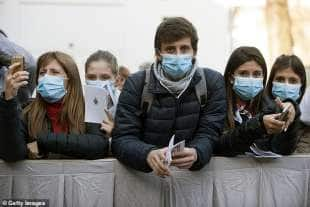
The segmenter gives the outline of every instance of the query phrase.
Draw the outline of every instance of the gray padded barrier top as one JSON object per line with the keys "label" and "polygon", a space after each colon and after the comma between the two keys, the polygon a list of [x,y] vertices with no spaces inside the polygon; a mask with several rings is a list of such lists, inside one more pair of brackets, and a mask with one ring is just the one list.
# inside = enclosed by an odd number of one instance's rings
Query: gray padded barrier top
{"label": "gray padded barrier top", "polygon": [[30,160],[9,164],[0,161],[0,200],[9,198],[24,199],[49,199],[49,206],[63,207],[96,206],[113,207],[137,207],[141,206],[152,207],[176,207],[201,206],[226,207],[230,206],[261,207],[305,207],[310,206],[309,196],[309,183],[310,155],[297,155],[274,159],[257,159],[246,157],[231,158],[219,157],[213,157],[210,163],[200,171],[194,172],[172,168],[172,177],[160,178],[151,173],[147,174],[130,169],[124,166],[114,159],[109,159],[89,161],[83,160]]}

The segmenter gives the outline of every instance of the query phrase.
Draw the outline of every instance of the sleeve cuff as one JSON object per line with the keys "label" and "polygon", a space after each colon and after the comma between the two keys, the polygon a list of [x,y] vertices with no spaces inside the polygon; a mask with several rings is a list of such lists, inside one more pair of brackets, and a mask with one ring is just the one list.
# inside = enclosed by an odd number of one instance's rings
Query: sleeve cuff
{"label": "sleeve cuff", "polygon": [[17,106],[17,102],[16,98],[15,98],[8,100],[3,99],[5,98],[0,98],[0,114],[4,116],[5,117],[11,117],[18,113]]}

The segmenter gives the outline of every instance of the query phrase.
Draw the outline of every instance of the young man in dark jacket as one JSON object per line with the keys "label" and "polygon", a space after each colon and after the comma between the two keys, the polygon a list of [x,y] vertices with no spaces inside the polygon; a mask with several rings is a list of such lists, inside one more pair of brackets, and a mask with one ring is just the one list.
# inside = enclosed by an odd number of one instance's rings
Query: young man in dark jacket
{"label": "young man in dark jacket", "polygon": [[[185,140],[185,147],[183,151],[174,153],[172,157],[172,165],[182,169],[199,170],[210,160],[215,142],[219,137],[223,128],[226,109],[225,91],[223,78],[221,74],[210,69],[197,68],[196,59],[198,38],[196,30],[189,21],[181,17],[165,18],[157,29],[155,37],[155,48],[156,60],[149,71],[141,71],[134,74],[127,79],[120,97],[116,114],[115,126],[112,136],[112,152],[121,162],[135,169],[146,172],[152,171],[161,176],[170,175],[169,169],[163,162],[170,138],[175,134],[175,142]],[[205,83],[205,90],[199,94],[197,87],[200,83]],[[152,100],[147,102],[145,96]]]}

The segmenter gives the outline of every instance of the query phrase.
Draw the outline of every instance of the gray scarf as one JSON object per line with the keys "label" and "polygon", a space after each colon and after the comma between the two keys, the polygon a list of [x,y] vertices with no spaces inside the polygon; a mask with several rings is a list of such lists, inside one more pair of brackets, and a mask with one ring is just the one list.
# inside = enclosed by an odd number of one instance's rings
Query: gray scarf
{"label": "gray scarf", "polygon": [[182,79],[175,81],[171,80],[167,77],[166,76],[163,69],[162,68],[161,64],[155,62],[155,64],[153,64],[153,67],[155,76],[162,86],[168,90],[171,94],[176,96],[178,99],[188,87],[195,73],[197,68],[196,64],[194,64],[191,70],[187,72],[187,74]]}

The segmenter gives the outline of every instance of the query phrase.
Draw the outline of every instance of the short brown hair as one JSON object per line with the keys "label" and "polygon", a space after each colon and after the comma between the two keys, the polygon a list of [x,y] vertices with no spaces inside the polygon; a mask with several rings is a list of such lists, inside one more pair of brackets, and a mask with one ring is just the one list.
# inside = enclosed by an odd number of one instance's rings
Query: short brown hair
{"label": "short brown hair", "polygon": [[87,73],[87,70],[91,62],[98,61],[102,60],[110,64],[111,69],[114,76],[116,76],[118,73],[118,67],[117,58],[111,53],[112,52],[99,50],[89,56],[86,61],[85,66],[85,73]]}
{"label": "short brown hair", "polygon": [[163,43],[171,43],[179,40],[183,38],[190,37],[192,47],[195,53],[197,52],[198,37],[197,32],[193,24],[186,19],[182,17],[166,17],[168,18],[164,18],[160,25],[157,27],[157,31],[156,31],[154,43],[155,53],[156,55],[160,51],[162,42]]}
{"label": "short brown hair", "polygon": [[124,66],[120,66],[119,69],[119,75],[125,79],[127,79],[130,74],[130,72],[128,68]]}

